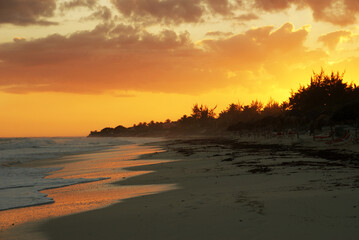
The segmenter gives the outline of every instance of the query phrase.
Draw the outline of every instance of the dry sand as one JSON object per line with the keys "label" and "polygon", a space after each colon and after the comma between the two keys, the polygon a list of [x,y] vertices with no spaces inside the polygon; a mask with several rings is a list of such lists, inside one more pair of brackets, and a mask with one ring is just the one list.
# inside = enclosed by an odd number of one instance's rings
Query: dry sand
{"label": "dry sand", "polygon": [[316,150],[290,145],[270,145],[239,143],[236,141],[220,139],[193,140],[171,141],[159,143],[166,151],[142,156],[140,160],[149,159],[178,160],[180,161],[135,167],[130,170],[155,171],[114,183],[120,185],[177,184],[178,189],[157,194],[128,199],[108,207],[52,219],[24,231],[21,239],[32,239],[30,233],[40,233],[49,240],[96,239],[307,239],[359,239],[359,169],[358,154],[351,152],[340,152],[326,149]]}

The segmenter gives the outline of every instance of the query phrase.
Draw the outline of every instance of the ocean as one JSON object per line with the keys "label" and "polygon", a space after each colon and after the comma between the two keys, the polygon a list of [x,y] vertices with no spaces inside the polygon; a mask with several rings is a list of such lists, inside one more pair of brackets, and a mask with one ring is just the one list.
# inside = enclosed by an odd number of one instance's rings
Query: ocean
{"label": "ocean", "polygon": [[128,145],[136,143],[144,143],[150,141],[149,139],[137,138],[97,138],[75,137],[56,137],[54,138],[0,138],[0,211],[44,204],[53,203],[53,199],[39,192],[43,190],[62,187],[82,183],[104,180],[105,178],[45,178],[48,174],[60,169],[56,168],[37,168],[23,167],[18,164],[35,160],[42,160],[58,158],[66,156],[101,151],[122,145]]}

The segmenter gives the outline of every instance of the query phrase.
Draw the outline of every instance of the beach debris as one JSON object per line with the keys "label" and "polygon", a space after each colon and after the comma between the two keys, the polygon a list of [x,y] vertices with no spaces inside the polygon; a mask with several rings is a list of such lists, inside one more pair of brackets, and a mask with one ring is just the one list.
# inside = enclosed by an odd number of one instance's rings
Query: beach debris
{"label": "beach debris", "polygon": [[266,166],[256,166],[258,167],[249,170],[247,171],[253,174],[260,173],[266,173],[272,171],[272,169]]}
{"label": "beach debris", "polygon": [[235,159],[233,158],[227,158],[220,161],[222,162],[226,162],[233,161]]}

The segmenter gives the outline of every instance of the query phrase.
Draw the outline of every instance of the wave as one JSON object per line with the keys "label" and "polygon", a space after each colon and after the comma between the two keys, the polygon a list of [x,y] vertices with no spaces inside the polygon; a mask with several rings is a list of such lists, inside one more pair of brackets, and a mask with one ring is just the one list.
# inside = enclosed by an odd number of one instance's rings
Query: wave
{"label": "wave", "polygon": [[95,178],[87,179],[81,178],[79,179],[45,178],[49,173],[58,170],[58,168],[34,168],[16,167],[18,163],[34,160],[51,159],[69,155],[79,154],[103,150],[110,148],[114,146],[130,144],[134,142],[120,138],[91,138],[79,137],[77,138],[0,138],[0,196],[0,211],[17,208],[45,204],[54,202],[54,200],[39,192],[46,189],[57,188],[82,183],[103,180],[108,178]]}
{"label": "wave", "polygon": [[34,160],[47,159],[61,157],[61,156],[97,151],[119,145],[123,145],[132,143],[131,141],[125,140],[122,138],[88,138],[82,137],[72,138],[67,138],[0,138],[0,164],[5,165]]}

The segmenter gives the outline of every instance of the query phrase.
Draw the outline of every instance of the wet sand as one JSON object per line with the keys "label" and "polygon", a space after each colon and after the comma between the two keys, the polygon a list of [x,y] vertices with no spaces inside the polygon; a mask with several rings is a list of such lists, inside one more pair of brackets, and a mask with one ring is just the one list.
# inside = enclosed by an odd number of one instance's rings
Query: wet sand
{"label": "wet sand", "polygon": [[0,239],[43,239],[42,234],[36,233],[36,238],[31,234],[32,230],[32,226],[47,219],[105,207],[119,201],[128,198],[161,192],[174,188],[174,185],[119,186],[113,184],[114,182],[139,175],[148,173],[151,171],[128,171],[123,168],[130,166],[138,166],[148,164],[154,164],[166,161],[147,160],[131,161],[142,154],[150,153],[160,151],[159,147],[145,146],[140,146],[136,144],[124,145],[94,153],[74,155],[55,159],[27,162],[16,166],[21,167],[52,167],[60,169],[45,177],[48,178],[105,178],[104,180],[86,183],[72,185],[65,187],[49,189],[40,191],[56,201],[54,203],[42,205],[7,210],[0,213]]}
{"label": "wet sand", "polygon": [[107,207],[52,219],[19,231],[18,239],[30,239],[31,234],[39,234],[49,240],[78,239],[357,239],[359,235],[359,166],[357,153],[338,150],[305,148],[294,145],[282,145],[245,143],[226,139],[202,139],[198,140],[181,140],[156,143],[167,151],[143,155],[138,161],[149,160],[177,160],[179,161],[133,167],[128,170],[152,172],[113,183],[118,186],[134,186],[164,184],[176,184],[179,189],[127,199]]}

